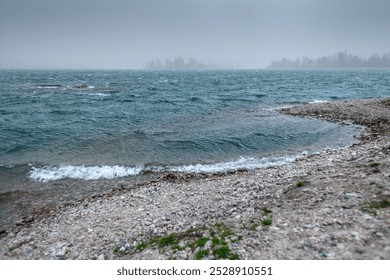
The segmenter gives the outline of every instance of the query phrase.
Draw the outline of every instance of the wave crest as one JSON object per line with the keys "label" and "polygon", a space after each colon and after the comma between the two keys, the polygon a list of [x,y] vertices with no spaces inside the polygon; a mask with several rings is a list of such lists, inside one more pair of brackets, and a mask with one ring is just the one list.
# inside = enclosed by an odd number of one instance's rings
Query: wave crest
{"label": "wave crest", "polygon": [[75,179],[88,180],[107,179],[111,179],[128,176],[141,174],[143,167],[141,166],[135,167],[113,166],[93,166],[87,167],[82,165],[80,166],[74,166],[70,165],[68,166],[62,166],[58,167],[54,166],[46,166],[41,168],[37,168],[33,167],[31,171],[29,176],[32,180],[44,182],[63,179],[68,178]]}
{"label": "wave crest", "polygon": [[33,167],[29,174],[30,179],[36,181],[45,182],[69,178],[72,179],[91,180],[104,179],[111,179],[129,176],[141,175],[144,172],[160,172],[189,173],[216,173],[240,170],[241,169],[253,169],[266,168],[272,166],[277,166],[292,163],[295,159],[295,157],[286,157],[264,158],[257,159],[255,158],[245,158],[243,157],[234,161],[211,164],[202,164],[175,166],[138,166],[134,167],[116,166],[93,166],[87,167],[83,165],[75,166],[70,165],[57,167],[55,166],[47,166],[39,168]]}

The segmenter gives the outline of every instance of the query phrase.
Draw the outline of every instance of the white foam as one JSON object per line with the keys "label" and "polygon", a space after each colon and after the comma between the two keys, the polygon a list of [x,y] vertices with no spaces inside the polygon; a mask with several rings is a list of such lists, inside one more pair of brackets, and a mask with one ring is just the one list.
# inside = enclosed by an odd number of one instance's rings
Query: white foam
{"label": "white foam", "polygon": [[76,179],[88,180],[107,179],[111,179],[128,176],[140,174],[144,168],[141,166],[134,167],[114,166],[93,166],[87,167],[82,165],[76,166],[69,165],[67,166],[62,166],[58,167],[52,166],[47,166],[40,168],[32,168],[31,172],[29,177],[33,180],[38,181],[45,182],[67,178]]}
{"label": "white foam", "polygon": [[253,169],[266,168],[272,166],[276,166],[288,164],[294,161],[296,157],[259,158],[261,159],[251,158],[245,158],[243,157],[238,160],[213,164],[203,164],[176,166],[149,166],[145,168],[144,166],[129,167],[119,166],[93,166],[87,167],[83,165],[74,166],[70,165],[57,167],[55,166],[47,166],[39,168],[33,167],[29,174],[30,179],[37,181],[44,182],[69,178],[72,179],[91,180],[104,179],[110,179],[138,175],[145,171],[159,172],[190,173],[215,173],[233,171],[241,169]]}
{"label": "white foam", "polygon": [[267,158],[262,158],[258,159],[254,158],[245,158],[243,157],[238,160],[227,162],[212,164],[201,164],[181,166],[171,166],[165,167],[166,171],[174,172],[195,173],[212,173],[232,171],[242,169],[251,169],[266,168],[272,166],[277,166],[292,163],[295,159],[295,157],[289,157]]}
{"label": "white foam", "polygon": [[326,100],[315,100],[311,102],[309,102],[309,104],[324,103],[328,103],[328,101]]}
{"label": "white foam", "polygon": [[36,88],[43,89],[56,89],[62,87],[60,86],[39,86]]}
{"label": "white foam", "polygon": [[90,93],[87,95],[94,96],[98,96],[102,97],[111,96],[108,94],[103,93],[97,92],[99,93]]}

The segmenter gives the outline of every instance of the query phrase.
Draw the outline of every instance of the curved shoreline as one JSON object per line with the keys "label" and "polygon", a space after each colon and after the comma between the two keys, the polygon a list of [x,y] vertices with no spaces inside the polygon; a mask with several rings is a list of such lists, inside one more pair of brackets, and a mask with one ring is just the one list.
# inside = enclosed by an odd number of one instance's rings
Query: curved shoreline
{"label": "curved shoreline", "polygon": [[321,117],[334,121],[347,121],[366,126],[370,129],[370,134],[351,147],[339,150],[328,150],[323,153],[303,156],[288,165],[224,175],[205,176],[177,175],[171,174],[149,183],[135,185],[124,180],[116,182],[114,187],[119,189],[110,194],[97,196],[26,222],[18,231],[9,233],[0,240],[0,259],[187,259],[200,258],[213,259],[230,258],[253,259],[390,259],[390,157],[390,98],[320,103],[281,109],[280,112],[292,115]]}

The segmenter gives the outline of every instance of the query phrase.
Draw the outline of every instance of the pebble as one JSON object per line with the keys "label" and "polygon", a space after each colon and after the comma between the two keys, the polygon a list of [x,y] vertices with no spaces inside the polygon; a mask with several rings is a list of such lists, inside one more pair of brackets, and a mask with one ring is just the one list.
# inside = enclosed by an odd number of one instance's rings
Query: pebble
{"label": "pebble", "polygon": [[170,212],[166,212],[165,215],[165,220],[169,221],[172,220],[172,213]]}

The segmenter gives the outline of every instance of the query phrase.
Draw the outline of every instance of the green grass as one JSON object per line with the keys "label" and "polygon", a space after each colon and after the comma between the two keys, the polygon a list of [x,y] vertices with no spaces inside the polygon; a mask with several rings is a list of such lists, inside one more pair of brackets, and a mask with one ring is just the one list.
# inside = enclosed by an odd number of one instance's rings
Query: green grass
{"label": "green grass", "polygon": [[234,233],[230,227],[228,227],[222,223],[216,223],[215,226],[218,232],[222,238],[223,239],[224,239],[229,236],[233,235]]}
{"label": "green grass", "polygon": [[[12,246],[8,248],[9,253],[10,252],[14,251],[17,247],[16,246]],[[119,247],[118,250],[119,252]]]}
{"label": "green grass", "polygon": [[254,222],[252,222],[249,227],[250,230],[255,231],[256,231],[256,230],[259,225],[258,223]]}
{"label": "green grass", "polygon": [[272,220],[268,218],[268,219],[263,220],[262,223],[263,225],[267,226],[272,224]]}
{"label": "green grass", "polygon": [[375,216],[377,215],[377,212],[374,210],[389,207],[390,207],[390,201],[386,199],[383,199],[378,201],[373,201],[371,202],[367,205],[361,208],[361,211],[369,213]]}
{"label": "green grass", "polygon": [[177,245],[179,242],[176,234],[171,234],[160,238],[158,241],[159,248],[160,247],[162,247],[170,245]]}
{"label": "green grass", "polygon": [[239,258],[238,254],[232,254],[229,256],[229,260],[239,260]]}
{"label": "green grass", "polygon": [[212,240],[212,247],[215,247],[221,244],[222,244],[222,240],[221,240],[217,237],[213,236],[215,237],[212,237],[211,242]]}
{"label": "green grass", "polygon": [[379,201],[373,201],[369,203],[368,207],[372,209],[376,209],[385,208],[390,206],[390,202],[386,199],[383,199]]}
{"label": "green grass", "polygon": [[300,181],[296,183],[296,187],[303,187],[304,186],[304,182]]}
{"label": "green grass", "polygon": [[206,244],[209,239],[208,237],[202,237],[198,239],[197,242],[198,247],[202,247]]}
{"label": "green grass", "polygon": [[[210,227],[202,226],[204,227],[190,228],[184,232],[176,233],[172,233],[164,236],[154,237],[151,238],[138,243],[134,248],[123,251],[120,251],[120,247],[114,248],[113,253],[117,255],[130,255],[150,248],[151,249],[157,250],[161,253],[167,253],[171,254],[171,259],[176,258],[175,252],[180,251],[185,251],[188,258],[203,259],[208,256],[212,259],[239,259],[238,255],[231,252],[229,245],[240,241],[242,240],[242,236],[237,236],[231,226],[228,226],[223,223],[217,223]],[[206,242],[211,242],[211,249],[206,247]]]}
{"label": "green grass", "polygon": [[141,243],[137,245],[136,244],[135,250],[138,251],[142,251],[148,247],[150,245],[146,243]]}
{"label": "green grass", "polygon": [[370,163],[369,166],[375,168],[375,167],[379,167],[380,165],[380,163],[376,162],[372,162],[374,163]]}
{"label": "green grass", "polygon": [[207,250],[202,250],[198,251],[195,255],[195,258],[196,260],[200,260],[209,255],[209,251],[206,249]]}
{"label": "green grass", "polygon": [[262,208],[262,212],[264,216],[265,215],[272,213],[272,210],[269,209],[265,207],[266,208]]}
{"label": "green grass", "polygon": [[227,259],[231,254],[230,248],[226,245],[221,247],[217,249],[214,249],[213,251],[213,255],[219,259]]}

